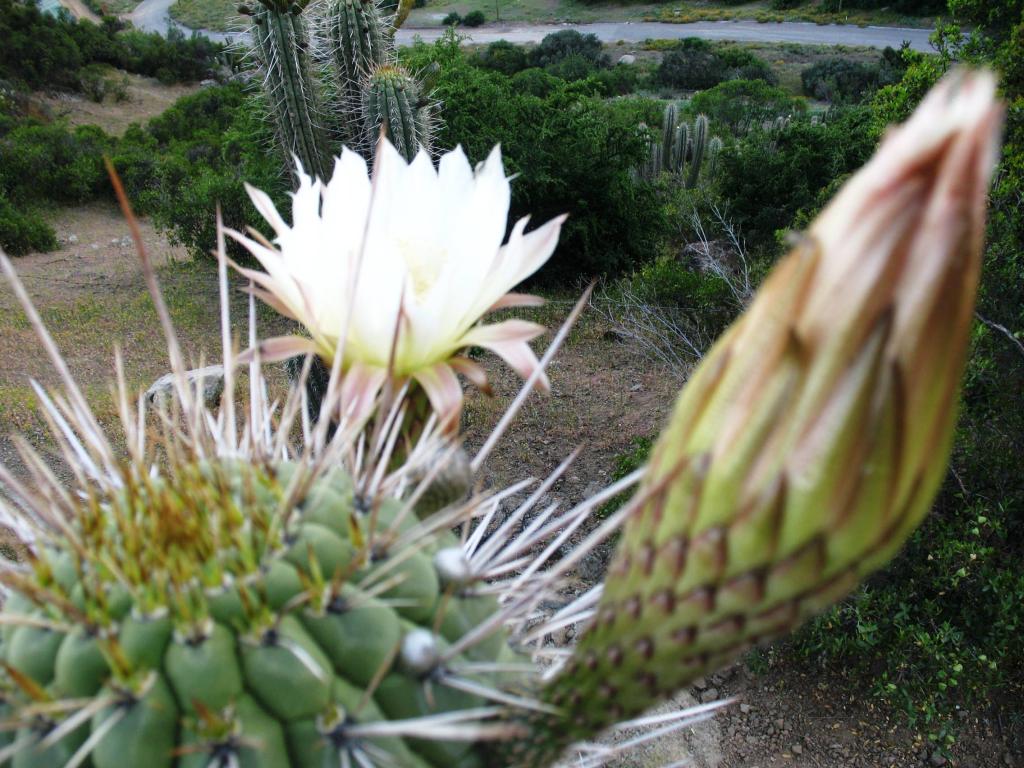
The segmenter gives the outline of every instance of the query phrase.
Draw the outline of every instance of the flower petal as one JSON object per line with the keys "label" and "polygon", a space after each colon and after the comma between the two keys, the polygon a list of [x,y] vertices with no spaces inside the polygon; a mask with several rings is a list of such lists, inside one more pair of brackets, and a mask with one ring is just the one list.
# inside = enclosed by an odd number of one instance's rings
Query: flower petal
{"label": "flower petal", "polygon": [[452,368],[448,363],[444,362],[417,371],[412,375],[423,388],[438,418],[443,431],[456,431],[463,400],[462,389]]}
{"label": "flower petal", "polygon": [[354,363],[343,377],[341,388],[341,416],[343,420],[356,423],[362,422],[371,415],[374,409],[377,396],[383,386],[387,376],[385,369]]}
{"label": "flower petal", "polygon": [[278,362],[303,354],[314,354],[318,352],[318,348],[314,341],[306,337],[294,336],[282,336],[261,340],[256,347],[245,350],[238,356],[238,363],[245,364],[251,362],[258,355],[261,363],[271,363]]}
{"label": "flower petal", "polygon": [[[509,320],[501,323],[473,328],[463,336],[462,341],[467,345],[477,345],[490,350],[499,356],[525,380],[530,377],[539,366],[539,361],[527,342],[544,332],[543,326],[520,320]],[[550,382],[542,371],[537,382],[537,388],[547,392],[550,388]]]}
{"label": "flower petal", "polygon": [[492,312],[502,309],[518,307],[539,307],[545,305],[545,299],[535,295],[509,292],[495,302],[487,311]]}
{"label": "flower petal", "polygon": [[488,396],[493,395],[493,390],[489,382],[486,371],[479,363],[466,357],[460,356],[455,356],[448,363],[454,371],[464,376],[480,390]]}

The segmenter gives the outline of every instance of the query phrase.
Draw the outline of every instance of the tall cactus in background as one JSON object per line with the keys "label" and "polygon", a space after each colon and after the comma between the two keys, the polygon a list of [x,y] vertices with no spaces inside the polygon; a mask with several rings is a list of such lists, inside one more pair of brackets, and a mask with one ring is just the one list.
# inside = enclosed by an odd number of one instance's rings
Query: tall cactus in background
{"label": "tall cactus in background", "polygon": [[636,175],[650,182],[663,173],[670,173],[683,188],[693,188],[698,184],[703,172],[705,176],[713,169],[713,163],[705,163],[705,158],[709,156],[709,144],[715,144],[714,157],[715,163],[722,148],[721,138],[709,136],[709,119],[703,114],[696,116],[692,129],[688,123],[678,121],[678,106],[674,103],[670,103],[664,108],[660,141],[651,140],[649,144],[649,154],[645,163],[636,170]]}
{"label": "tall cactus in background", "polygon": [[323,178],[328,170],[331,153],[323,123],[324,117],[321,85],[313,75],[313,66],[309,55],[310,39],[301,14],[309,0],[296,3],[289,0],[261,0],[262,5],[256,8],[242,7],[240,11],[250,16],[255,51],[263,72],[264,91],[280,143],[288,157],[296,156],[307,171]]}
{"label": "tall cactus in background", "polygon": [[429,149],[434,129],[434,110],[413,75],[395,67],[396,57],[394,32],[411,8],[409,3],[396,4],[397,14],[384,11],[374,0],[323,0],[317,3],[282,0],[262,0],[255,10],[243,6],[239,11],[251,17],[256,53],[263,72],[268,105],[277,128],[282,147],[290,158],[294,153],[308,170],[323,179],[330,177],[328,162],[345,145],[371,160],[380,131],[384,129],[406,159],[410,159],[422,148]]}
{"label": "tall cactus in background", "polygon": [[432,118],[430,106],[421,103],[418,83],[404,68],[396,66],[380,66],[370,74],[363,88],[362,99],[362,117],[364,129],[367,135],[375,135],[382,127],[391,142],[403,157],[410,160],[421,147],[429,150],[432,131]]}
{"label": "tall cactus in background", "polygon": [[706,115],[700,114],[695,118],[689,172],[686,178],[685,186],[690,189],[696,186],[701,172],[709,137],[709,122]]}

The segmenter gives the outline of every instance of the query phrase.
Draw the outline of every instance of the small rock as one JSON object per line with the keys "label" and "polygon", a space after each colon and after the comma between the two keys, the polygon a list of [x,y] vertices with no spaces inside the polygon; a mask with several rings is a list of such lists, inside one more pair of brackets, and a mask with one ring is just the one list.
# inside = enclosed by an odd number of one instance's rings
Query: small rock
{"label": "small rock", "polygon": [[216,86],[218,84],[216,80],[212,79],[203,79],[199,84],[201,88],[207,88]]}
{"label": "small rock", "polygon": [[94,243],[90,245],[91,250],[95,251],[99,250],[100,246],[98,243]]}
{"label": "small rock", "polygon": [[740,703],[740,709],[741,713],[745,714],[749,714],[752,710],[752,706],[747,703]]}
{"label": "small rock", "polygon": [[68,244],[74,245],[78,243],[79,239],[77,235],[72,234],[67,237]]}
{"label": "small rock", "polygon": [[133,239],[129,236],[124,236],[120,241],[120,246],[125,248],[133,246]]}
{"label": "small rock", "polygon": [[636,63],[636,56],[629,54],[623,54],[618,60],[617,64],[622,65],[632,65]]}
{"label": "small rock", "polygon": [[794,755],[799,756],[803,753],[803,747],[799,744],[795,744],[790,747],[790,750]]}
{"label": "small rock", "polygon": [[709,688],[701,693],[700,699],[702,703],[706,703],[711,702],[717,700],[719,694],[717,689],[713,687],[709,687]]}
{"label": "small rock", "polygon": [[636,384],[632,386],[631,386],[630,390],[631,392],[635,392],[639,391],[643,389],[643,385],[639,383]]}
{"label": "small rock", "polygon": [[694,688],[701,691],[705,690],[708,686],[707,680],[703,677],[699,677],[694,680],[692,684]]}
{"label": "small rock", "polygon": [[113,246],[118,246],[121,242],[119,238],[112,238],[110,241],[110,245]]}
{"label": "small rock", "polygon": [[603,334],[603,340],[619,343],[624,343],[629,340],[630,337],[622,331],[617,329],[608,329]]}
{"label": "small rock", "polygon": [[[207,408],[216,408],[219,404],[224,389],[224,369],[220,364],[186,372],[185,376],[191,386],[196,387],[202,382],[202,396],[203,402]],[[173,395],[175,387],[173,373],[169,373],[159,379],[150,386],[145,395],[147,402],[151,405],[155,405],[163,399]]]}
{"label": "small rock", "polygon": [[946,758],[941,754],[937,750],[931,754],[929,760],[929,764],[933,766],[945,766],[948,762]]}

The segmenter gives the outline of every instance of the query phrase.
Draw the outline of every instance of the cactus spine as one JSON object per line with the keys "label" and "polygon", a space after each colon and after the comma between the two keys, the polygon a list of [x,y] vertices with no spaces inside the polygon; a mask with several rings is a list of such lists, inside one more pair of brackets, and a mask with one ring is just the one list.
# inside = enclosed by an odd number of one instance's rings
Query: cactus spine
{"label": "cactus spine", "polygon": [[382,123],[404,156],[410,159],[421,149],[430,149],[434,126],[434,111],[413,76],[395,66],[394,30],[408,12],[408,4],[397,5],[397,16],[383,10],[374,0],[327,0],[317,3],[291,3],[280,0],[262,0],[257,10],[240,9],[251,16],[257,52],[263,70],[267,100],[285,152],[298,157],[307,170],[324,180],[330,176],[327,160],[338,154],[342,144],[372,160]]}
{"label": "cactus spine", "polygon": [[326,176],[331,155],[326,133],[322,126],[323,115],[319,85],[313,77],[309,51],[310,42],[302,17],[302,5],[275,3],[267,1],[263,6],[250,12],[256,51],[264,72],[264,90],[282,148],[290,156],[296,157],[307,171],[322,178]]}
{"label": "cactus spine", "polygon": [[376,136],[382,129],[389,140],[406,160],[411,161],[421,147],[429,148],[431,118],[429,106],[420,104],[418,84],[402,67],[385,66],[377,69],[369,76],[363,90],[362,112],[364,129],[367,136]]}

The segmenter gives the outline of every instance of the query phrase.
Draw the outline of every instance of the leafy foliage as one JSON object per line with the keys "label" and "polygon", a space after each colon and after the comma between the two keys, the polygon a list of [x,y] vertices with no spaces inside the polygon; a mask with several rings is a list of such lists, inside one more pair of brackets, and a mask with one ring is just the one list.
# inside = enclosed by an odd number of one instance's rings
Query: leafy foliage
{"label": "leafy foliage", "polygon": [[528,57],[531,66],[544,67],[558,63],[570,57],[580,57],[598,67],[605,67],[609,65],[609,59],[596,35],[592,34],[582,34],[575,30],[563,30],[546,35],[539,44],[530,51]]}
{"label": "leafy foliage", "polygon": [[[425,67],[434,61],[441,67],[434,87],[443,107],[439,145],[451,147],[461,143],[472,161],[482,160],[497,143],[501,145],[508,172],[518,174],[513,186],[512,219],[529,214],[538,222],[569,212],[558,251],[543,273],[543,279],[571,282],[590,275],[619,273],[654,256],[667,230],[657,194],[650,186],[634,182],[629,172],[646,150],[644,138],[636,129],[637,122],[650,117],[651,103],[631,98],[607,103],[597,96],[602,87],[589,79],[570,84],[536,70],[521,71],[511,80],[495,71],[479,69],[454,45],[441,42],[434,46],[421,45],[407,54],[410,67]],[[557,56],[549,50],[542,58],[550,64]]]}
{"label": "leafy foliage", "polygon": [[172,29],[167,36],[124,29],[120,22],[108,18],[99,26],[87,21],[77,22],[64,15],[54,16],[42,13],[36,5],[9,0],[0,0],[0,78],[8,79],[31,89],[50,88],[77,90],[82,86],[78,71],[89,64],[105,64],[143,75],[157,77],[164,83],[196,81],[209,76],[222,49],[220,45],[198,36],[186,37],[180,30]]}
{"label": "leafy foliage", "polygon": [[717,127],[726,128],[735,133],[746,133],[752,128],[779,117],[800,116],[807,112],[807,106],[804,100],[790,95],[780,88],[772,86],[761,80],[732,80],[695,94],[690,103],[692,112],[706,114]]}
{"label": "leafy foliage", "polygon": [[872,97],[879,88],[899,81],[905,69],[904,60],[900,53],[891,48],[887,48],[878,63],[859,62],[839,57],[834,57],[819,62],[801,72],[802,91],[809,97],[835,103],[856,103]]}
{"label": "leafy foliage", "polygon": [[691,90],[707,89],[729,80],[762,80],[772,85],[778,81],[768,64],[743,48],[714,46],[708,41],[697,38],[684,38],[674,48],[665,52],[655,75],[656,82],[669,87]]}

